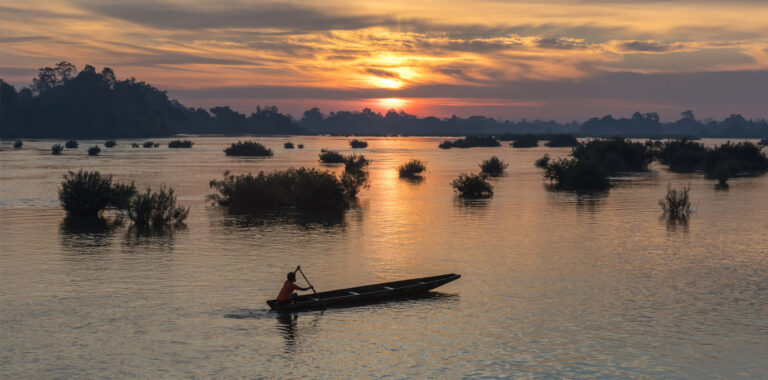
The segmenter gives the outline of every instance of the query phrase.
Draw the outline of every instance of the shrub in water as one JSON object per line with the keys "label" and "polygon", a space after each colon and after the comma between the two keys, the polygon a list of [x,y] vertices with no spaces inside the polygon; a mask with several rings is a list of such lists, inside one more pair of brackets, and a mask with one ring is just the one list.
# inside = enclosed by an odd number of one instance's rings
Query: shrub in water
{"label": "shrub in water", "polygon": [[17,149],[18,149],[22,147],[23,145],[23,143],[21,139],[18,139],[14,142],[13,147]]}
{"label": "shrub in water", "polygon": [[101,151],[101,149],[97,146],[92,146],[87,151],[89,156],[97,156]]}
{"label": "shrub in water", "polygon": [[493,195],[493,187],[487,180],[487,176],[483,174],[468,174],[462,173],[459,177],[453,180],[451,184],[460,197],[467,198],[486,198]]}
{"label": "shrub in water", "polygon": [[558,134],[551,136],[550,140],[546,144],[546,146],[553,147],[574,147],[579,144],[578,140],[571,134]]}
{"label": "shrub in water", "polygon": [[64,148],[61,144],[54,144],[51,148],[52,154],[55,155],[60,155]]}
{"label": "shrub in water", "polygon": [[662,164],[669,165],[669,169],[674,172],[691,172],[702,169],[708,150],[705,146],[697,142],[684,139],[668,141],[658,148],[656,155]]}
{"label": "shrub in water", "polygon": [[549,179],[555,183],[555,188],[559,190],[576,191],[597,191],[609,189],[610,185],[607,170],[593,162],[589,161],[582,161],[574,159],[560,159],[549,163],[546,168],[545,178]]}
{"label": "shrub in water", "polygon": [[595,139],[578,145],[573,151],[572,156],[580,161],[589,161],[605,169],[611,174],[615,174],[621,172],[631,172],[646,171],[650,163],[653,159],[653,154],[643,143],[635,142],[619,137],[607,139]]}
{"label": "shrub in water", "polygon": [[329,172],[303,168],[296,169],[292,168],[285,171],[278,171],[266,174],[262,171],[256,177],[250,174],[237,176],[226,173],[223,180],[212,180],[209,186],[219,192],[208,197],[220,205],[237,211],[262,212],[281,208],[292,207],[298,210],[340,210],[348,207],[348,196],[341,181],[335,176]]}
{"label": "shrub in water", "polygon": [[453,148],[451,147],[459,148],[482,147],[495,147],[500,146],[499,141],[495,137],[491,136],[469,136],[458,140],[452,141],[446,140],[438,146],[443,149]]}
{"label": "shrub in water", "polygon": [[368,145],[369,144],[365,141],[356,139],[352,139],[354,140],[349,141],[349,145],[353,148],[366,148]]}
{"label": "shrub in water", "polygon": [[319,154],[319,158],[322,163],[345,163],[345,157],[337,151],[329,150],[325,149],[321,149],[321,153]]}
{"label": "shrub in water", "polygon": [[132,148],[139,148],[140,145],[137,143],[132,143]]}
{"label": "shrub in water", "polygon": [[143,143],[143,147],[146,148],[150,148],[154,146],[154,142],[150,141],[147,141]]}
{"label": "shrub in water", "polygon": [[354,154],[345,157],[344,161],[345,167],[345,171],[350,172],[358,172],[362,171],[369,166],[371,161],[367,159],[362,155]]}
{"label": "shrub in water", "polygon": [[68,140],[67,142],[66,140],[65,147],[68,149],[74,149],[78,148],[78,142],[75,140]]}
{"label": "shrub in water", "polygon": [[110,148],[111,148],[117,145],[117,144],[115,140],[109,140],[104,143],[105,147]]}
{"label": "shrub in water", "polygon": [[679,190],[671,188],[671,185],[667,185],[667,192],[665,198],[659,201],[659,203],[665,215],[671,218],[686,218],[691,212],[691,205],[689,197],[689,193],[690,187],[684,187],[683,189]]}
{"label": "shrub in water", "polygon": [[284,144],[284,148],[287,149],[292,149],[294,148],[294,144],[291,142],[285,142]]}
{"label": "shrub in water", "polygon": [[539,159],[538,158],[535,162],[535,166],[541,168],[546,168],[550,160],[550,158],[548,154],[545,154],[544,156]]}
{"label": "shrub in water", "polygon": [[721,176],[726,166],[731,177],[741,172],[752,174],[765,172],[768,168],[768,158],[762,152],[760,147],[750,142],[742,142],[734,144],[730,142],[708,151],[704,160],[704,171],[708,178],[717,178],[715,171],[719,166]]}
{"label": "shrub in water", "polygon": [[166,189],[162,188],[157,192],[153,192],[148,187],[145,193],[137,194],[131,199],[127,214],[133,223],[139,226],[148,226],[157,227],[169,225],[181,225],[188,215],[189,209],[182,206],[176,206],[176,197],[172,188]]}
{"label": "shrub in water", "polygon": [[418,176],[426,170],[426,162],[416,159],[412,159],[406,163],[405,163],[398,167],[398,172],[400,177],[405,178],[413,178]]}
{"label": "shrub in water", "polygon": [[173,140],[168,143],[168,147],[171,148],[191,148],[194,143],[192,141],[188,140]]}
{"label": "shrub in water", "polygon": [[154,143],[153,146],[154,147],[156,148],[159,147],[159,143]]}
{"label": "shrub in water", "polygon": [[237,143],[233,143],[230,147],[224,150],[226,155],[231,156],[259,156],[268,157],[273,155],[273,151],[262,144],[254,141],[238,141]]}
{"label": "shrub in water", "polygon": [[516,148],[520,148],[537,147],[538,145],[538,139],[536,135],[530,134],[526,134],[520,136],[513,141],[512,146]]}
{"label": "shrub in water", "polygon": [[84,217],[95,217],[104,209],[109,206],[117,208],[125,208],[129,200],[136,192],[134,184],[112,184],[112,175],[103,175],[96,171],[91,172],[81,170],[75,173],[71,171],[64,175],[64,179],[59,190],[59,200],[68,215]]}
{"label": "shrub in water", "polygon": [[301,149],[305,148],[304,147],[304,145],[302,144],[298,144],[298,148]]}
{"label": "shrub in water", "polygon": [[489,175],[493,177],[497,177],[503,174],[503,173],[508,166],[508,164],[499,159],[497,156],[493,156],[487,160],[485,160],[480,164],[481,172]]}
{"label": "shrub in water", "polygon": [[352,170],[354,171],[345,170],[341,177],[341,182],[345,193],[350,199],[354,199],[359,193],[362,190],[369,187],[368,172],[360,170],[358,171]]}

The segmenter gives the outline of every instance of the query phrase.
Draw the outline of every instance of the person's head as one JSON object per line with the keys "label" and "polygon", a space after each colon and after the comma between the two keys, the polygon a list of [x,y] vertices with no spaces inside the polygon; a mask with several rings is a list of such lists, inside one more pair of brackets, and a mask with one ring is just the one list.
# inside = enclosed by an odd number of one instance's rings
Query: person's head
{"label": "person's head", "polygon": [[287,275],[287,280],[291,282],[295,282],[296,280],[296,276],[294,272],[289,272]]}

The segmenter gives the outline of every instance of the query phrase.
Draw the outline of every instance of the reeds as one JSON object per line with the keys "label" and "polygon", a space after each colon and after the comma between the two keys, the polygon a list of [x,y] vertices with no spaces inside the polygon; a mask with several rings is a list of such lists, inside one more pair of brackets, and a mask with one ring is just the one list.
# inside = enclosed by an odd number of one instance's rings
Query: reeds
{"label": "reeds", "polygon": [[671,218],[686,218],[692,213],[691,204],[689,196],[690,186],[687,186],[681,189],[675,189],[668,185],[667,188],[667,192],[665,196],[659,203],[665,215]]}
{"label": "reeds", "polygon": [[180,225],[187,218],[190,208],[176,205],[177,200],[173,188],[162,188],[157,192],[153,192],[148,187],[145,192],[140,194],[136,194],[131,200],[128,210],[128,216],[135,225],[157,227],[169,225]]}
{"label": "reeds", "polygon": [[415,178],[420,176],[426,169],[426,162],[416,159],[412,159],[398,167],[398,173],[401,178]]}

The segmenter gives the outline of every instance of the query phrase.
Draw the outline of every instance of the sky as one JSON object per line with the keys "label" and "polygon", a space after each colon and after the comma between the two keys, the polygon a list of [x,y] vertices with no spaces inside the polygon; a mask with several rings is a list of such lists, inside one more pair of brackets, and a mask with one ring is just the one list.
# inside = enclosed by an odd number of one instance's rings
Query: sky
{"label": "sky", "polygon": [[692,109],[698,118],[721,118],[735,112],[750,118],[768,118],[768,0],[550,0],[528,1],[480,0],[295,1],[277,2],[249,1],[184,1],[4,0],[0,5],[0,77],[19,88],[30,84],[38,69],[66,59],[78,66],[112,67],[118,78],[136,77],[166,91],[187,106],[206,107],[229,105],[242,112],[255,111],[257,105],[275,105],[299,118],[304,110],[317,106],[323,111],[397,108],[421,116],[482,115],[505,119],[552,119],[560,121],[582,120],[601,115],[628,116],[634,112],[658,112],[664,120],[676,120],[682,110]]}

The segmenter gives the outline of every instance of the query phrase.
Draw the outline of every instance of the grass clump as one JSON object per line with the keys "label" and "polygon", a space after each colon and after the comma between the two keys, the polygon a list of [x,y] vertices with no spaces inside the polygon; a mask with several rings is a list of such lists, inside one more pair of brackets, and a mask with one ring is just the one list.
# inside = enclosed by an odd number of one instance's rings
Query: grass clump
{"label": "grass clump", "polygon": [[104,147],[111,148],[117,145],[117,142],[114,140],[109,140],[104,143]]}
{"label": "grass clump", "polygon": [[16,139],[13,145],[14,148],[18,149],[22,147],[23,145],[23,141],[20,139]]}
{"label": "grass clump", "polygon": [[87,151],[89,156],[97,156],[101,151],[101,149],[97,146],[91,146]]}
{"label": "grass clump", "polygon": [[195,143],[189,140],[173,140],[168,143],[168,147],[171,148],[191,148],[194,144]]}
{"label": "grass clump", "polygon": [[304,148],[304,144],[299,144],[297,145],[298,149],[302,149]]}
{"label": "grass clump", "polygon": [[689,195],[690,186],[688,186],[679,190],[675,189],[668,185],[667,188],[667,192],[665,196],[659,203],[665,215],[671,218],[686,218],[692,213]]}
{"label": "grass clump", "polygon": [[128,216],[136,226],[144,226],[159,227],[169,225],[180,225],[187,217],[190,209],[176,205],[176,198],[173,188],[166,189],[162,188],[157,192],[152,192],[150,188],[147,188],[146,192],[133,196],[128,207]]}
{"label": "grass clump", "polygon": [[544,177],[553,182],[554,188],[558,190],[575,191],[600,191],[610,188],[609,175],[608,171],[594,162],[575,159],[561,159],[548,163]]}
{"label": "grass clump", "polygon": [[538,147],[538,136],[531,134],[526,134],[517,137],[511,145],[516,148],[521,148]]}
{"label": "grass clump", "polygon": [[137,143],[133,143],[131,144],[132,148],[138,148],[141,146]]}
{"label": "grass clump", "polygon": [[492,157],[484,161],[480,164],[481,172],[489,175],[495,177],[501,176],[509,165],[501,160],[496,156],[492,156]]}
{"label": "grass clump", "polygon": [[550,161],[550,156],[547,154],[545,154],[545,155],[535,161],[535,166],[541,168],[546,168],[548,165]]}
{"label": "grass clump", "polygon": [[546,146],[553,147],[576,147],[579,143],[577,139],[573,135],[569,134],[556,134],[551,136],[549,140],[546,144]]}
{"label": "grass clump", "polygon": [[284,144],[284,148],[287,149],[294,149],[294,145],[293,142],[285,142]]}
{"label": "grass clump", "polygon": [[142,144],[143,148],[151,148],[155,145],[154,142],[150,141],[147,141]]}
{"label": "grass clump", "polygon": [[350,147],[357,149],[360,148],[365,148],[369,145],[368,144],[366,141],[355,139],[354,139],[350,141],[349,142]]}
{"label": "grass clump", "polygon": [[319,154],[319,158],[322,163],[344,163],[345,159],[344,155],[336,151],[330,150],[323,148]]}
{"label": "grass clump", "polygon": [[51,151],[53,155],[60,155],[64,148],[61,144],[55,144],[51,146]]}
{"label": "grass clump", "polygon": [[495,137],[491,136],[466,136],[465,138],[453,141],[446,140],[439,144],[439,148],[443,149],[456,148],[485,147],[495,147],[500,146],[499,141]]}
{"label": "grass clump", "polygon": [[70,149],[74,149],[78,148],[79,145],[77,141],[75,140],[69,140],[65,142],[65,148]]}
{"label": "grass clump", "polygon": [[292,208],[302,211],[342,210],[349,206],[349,197],[343,184],[336,176],[329,172],[303,168],[283,170],[267,174],[263,171],[255,176],[249,174],[236,176],[225,172],[224,179],[210,181],[210,187],[219,192],[208,197],[218,204],[229,207],[231,210],[245,212],[262,212],[275,210],[283,208]]}
{"label": "grass clump", "polygon": [[398,167],[398,173],[401,178],[412,178],[419,177],[426,169],[426,162],[416,159],[412,159]]}
{"label": "grass clump", "polygon": [[130,199],[137,193],[133,183],[129,184],[112,183],[112,175],[103,175],[97,171],[81,171],[75,172],[69,171],[64,177],[58,192],[60,203],[68,215],[82,217],[95,217],[104,209],[111,206],[120,209],[126,208]]}
{"label": "grass clump", "polygon": [[230,147],[224,150],[225,154],[229,156],[259,156],[268,157],[273,156],[273,151],[262,144],[254,141],[238,141],[237,143],[233,143]]}
{"label": "grass clump", "polygon": [[450,183],[459,196],[463,198],[487,198],[493,195],[493,187],[487,180],[487,175],[483,174],[471,174],[461,173],[458,178],[455,179]]}

